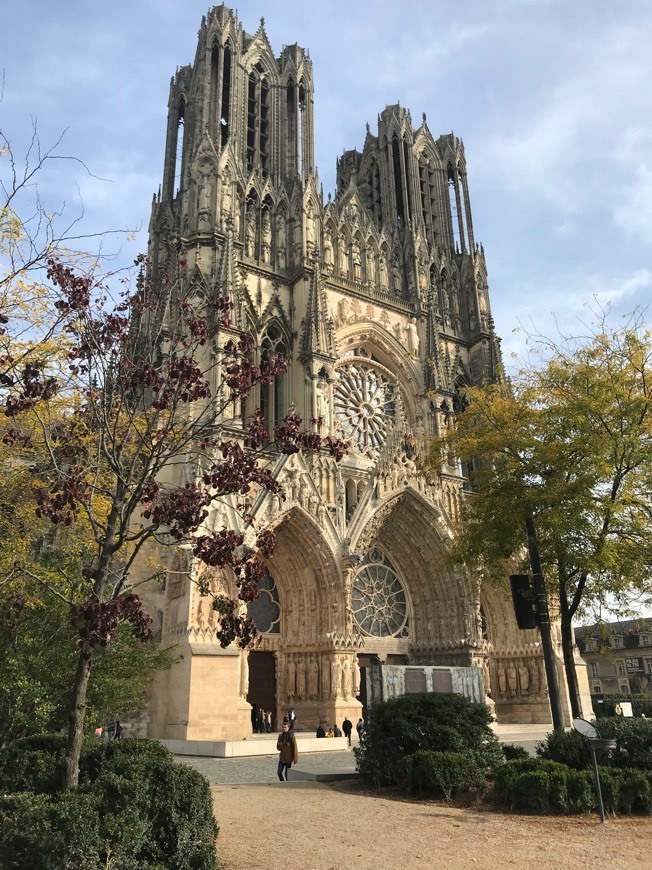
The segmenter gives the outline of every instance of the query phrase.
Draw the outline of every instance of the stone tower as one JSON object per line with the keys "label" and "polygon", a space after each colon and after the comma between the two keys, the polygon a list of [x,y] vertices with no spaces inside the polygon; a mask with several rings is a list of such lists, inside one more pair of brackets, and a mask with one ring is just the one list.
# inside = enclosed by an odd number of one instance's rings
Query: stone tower
{"label": "stone tower", "polygon": [[[288,498],[261,497],[250,506],[259,523],[275,529],[278,542],[261,595],[251,608],[263,636],[252,653],[220,649],[213,638],[214,615],[191,581],[199,569],[181,550],[168,559],[166,590],[150,592],[149,605],[158,611],[163,640],[180,644],[181,660],[155,687],[150,711],[152,736],[203,740],[239,739],[250,733],[252,704],[274,712],[277,718],[292,705],[304,727],[356,717],[372,699],[408,691],[455,689],[494,704],[500,720],[550,721],[538,634],[518,631],[509,605],[497,590],[480,590],[447,561],[447,548],[466,482],[465,469],[444,463],[436,478],[421,474],[421,458],[430,440],[451,425],[461,387],[500,377],[500,350],[491,315],[484,250],[475,241],[463,142],[451,133],[434,139],[424,117],[416,129],[406,108],[391,104],[379,116],[375,135],[367,124],[363,149],[344,152],[337,162],[337,192],[324,201],[314,163],[313,68],[307,53],[295,43],[274,56],[262,22],[254,35],[245,32],[233,11],[221,4],[202,20],[194,64],[179,68],[170,87],[163,184],[154,201],[150,227],[150,261],[155,271],[183,259],[182,280],[205,294],[227,293],[234,305],[235,327],[253,332],[260,357],[280,352],[292,359],[289,375],[257,391],[245,413],[259,406],[270,428],[293,408],[307,421],[318,418],[321,433],[345,435],[354,448],[340,464],[325,456],[280,457],[271,465]],[[227,506],[206,521],[209,529],[238,520]],[[239,415],[223,423],[238,428]]]}

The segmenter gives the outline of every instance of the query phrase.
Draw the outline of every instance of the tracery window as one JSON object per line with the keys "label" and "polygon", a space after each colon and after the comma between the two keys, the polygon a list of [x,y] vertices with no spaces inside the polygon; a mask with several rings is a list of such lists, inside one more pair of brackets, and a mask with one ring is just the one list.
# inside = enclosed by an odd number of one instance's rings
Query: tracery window
{"label": "tracery window", "polygon": [[[263,423],[269,433],[273,433],[274,426],[282,421],[286,413],[285,392],[287,388],[285,375],[276,375],[271,383],[261,384],[260,391],[260,406],[263,418]],[[275,355],[288,357],[288,349],[280,329],[276,324],[270,324],[261,345],[261,361],[271,361]]]}
{"label": "tracery window", "polygon": [[267,571],[264,578],[259,584],[260,596],[247,604],[247,614],[254,622],[259,632],[264,633],[280,633],[280,605],[278,593],[274,578]]}
{"label": "tracery window", "polygon": [[337,377],[334,393],[334,402],[337,425],[343,437],[352,442],[357,451],[373,459],[377,457],[389,434],[394,425],[396,412],[396,387],[370,357],[367,362],[361,354],[340,364],[337,370]]}
{"label": "tracery window", "polygon": [[374,637],[407,637],[409,632],[408,608],[406,594],[401,582],[390,563],[378,548],[374,548],[365,559],[352,584],[351,593],[351,607],[355,621],[364,634]]}

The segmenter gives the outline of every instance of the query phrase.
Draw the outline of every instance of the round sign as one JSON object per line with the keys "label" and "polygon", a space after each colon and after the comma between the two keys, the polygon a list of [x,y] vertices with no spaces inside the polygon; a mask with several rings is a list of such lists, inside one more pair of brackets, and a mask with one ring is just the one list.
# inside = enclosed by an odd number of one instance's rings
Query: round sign
{"label": "round sign", "polygon": [[590,739],[594,739],[599,737],[598,731],[592,723],[582,718],[575,718],[573,721],[573,728],[581,734]]}

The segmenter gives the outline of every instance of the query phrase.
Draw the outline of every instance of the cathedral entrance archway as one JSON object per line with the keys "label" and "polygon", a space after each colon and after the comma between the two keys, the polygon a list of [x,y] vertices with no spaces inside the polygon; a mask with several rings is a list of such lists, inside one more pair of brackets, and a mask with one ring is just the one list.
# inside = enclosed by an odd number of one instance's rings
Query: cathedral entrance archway
{"label": "cathedral entrance archway", "polygon": [[249,672],[249,684],[247,700],[252,706],[252,725],[255,729],[255,715],[258,710],[272,711],[272,730],[276,730],[276,691],[275,658],[273,652],[251,651],[248,658]]}

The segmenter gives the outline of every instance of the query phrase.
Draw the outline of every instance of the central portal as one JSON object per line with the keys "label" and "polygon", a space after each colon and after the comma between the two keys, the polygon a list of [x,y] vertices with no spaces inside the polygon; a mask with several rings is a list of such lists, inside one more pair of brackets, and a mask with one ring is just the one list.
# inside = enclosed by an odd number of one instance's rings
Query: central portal
{"label": "central portal", "polygon": [[249,672],[249,683],[247,700],[252,706],[252,727],[255,720],[255,713],[260,709],[272,712],[272,730],[276,730],[277,725],[276,718],[276,691],[275,658],[272,652],[251,651],[248,658]]}

